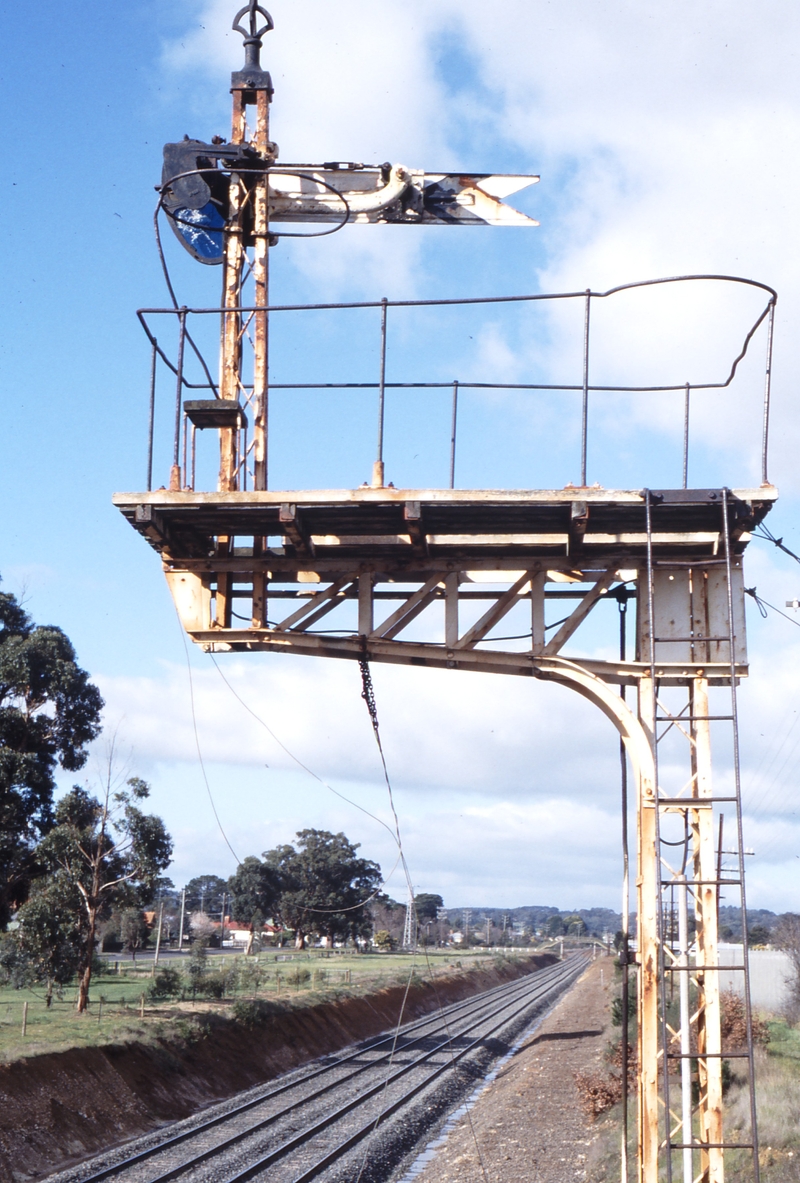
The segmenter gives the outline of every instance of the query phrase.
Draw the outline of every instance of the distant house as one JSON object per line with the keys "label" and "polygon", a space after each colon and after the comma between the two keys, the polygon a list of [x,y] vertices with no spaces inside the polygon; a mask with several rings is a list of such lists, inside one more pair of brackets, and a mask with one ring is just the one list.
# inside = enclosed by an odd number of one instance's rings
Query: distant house
{"label": "distant house", "polygon": [[235,921],[226,918],[225,925],[225,939],[223,943],[227,947],[235,947],[240,946],[247,949],[251,940],[251,935],[255,937],[271,937],[280,931],[275,925],[268,923],[264,924],[252,934],[250,925]]}

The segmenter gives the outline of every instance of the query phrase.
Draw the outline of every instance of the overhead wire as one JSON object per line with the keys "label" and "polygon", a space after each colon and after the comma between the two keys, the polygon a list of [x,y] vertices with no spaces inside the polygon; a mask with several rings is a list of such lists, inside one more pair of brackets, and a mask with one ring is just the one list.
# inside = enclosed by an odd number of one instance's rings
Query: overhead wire
{"label": "overhead wire", "polygon": [[[750,805],[748,812],[752,819],[765,816],[768,812],[773,812],[780,799],[784,772],[800,746],[800,735],[796,738],[782,763],[776,768],[777,763],[800,719],[800,715],[796,715],[777,749],[769,757],[769,763],[764,767],[768,754],[763,757],[754,778],[755,782],[748,795],[758,793],[758,803]],[[768,610],[772,611],[795,625],[800,626],[800,622],[757,594],[756,587],[743,589],[745,593],[753,599],[762,618],[768,618]],[[800,557],[783,544],[783,539],[775,537],[763,521],[759,527],[760,533],[754,531],[753,536],[770,542],[800,564]],[[762,857],[777,845],[778,836],[774,836],[766,842],[760,851]],[[777,739],[788,717],[788,712],[775,734]]]}
{"label": "overhead wire", "polygon": [[[361,696],[365,702],[370,718],[379,754],[391,810],[395,825],[395,835],[406,879],[408,894],[408,908],[412,910],[413,940],[414,958],[417,952],[416,929],[416,914],[414,908],[414,896],[410,873],[403,848],[399,819],[395,804],[393,790],[381,738],[375,694],[368,660],[365,653],[359,660],[362,688]],[[389,1073],[392,1066],[416,962],[412,961],[407,983],[399,1013],[387,1069],[387,1077],[384,1089],[384,1099],[389,1080]],[[467,1110],[469,1125],[485,1183],[490,1183],[470,1113]],[[426,947],[425,960],[432,983],[440,1014],[444,1021],[446,1032],[450,1039],[450,1030],[434,980]],[[369,1158],[370,1147],[367,1143],[355,1183],[360,1183]],[[384,1115],[385,1109],[383,1104],[373,1124],[372,1133],[376,1131]],[[451,1040],[450,1044],[451,1066],[455,1073],[459,1070]]]}
{"label": "overhead wire", "polygon": [[241,705],[268,733],[277,744],[294,763],[326,789],[366,815],[383,827],[396,842],[395,835],[391,827],[382,819],[332,786],[307,765],[293,752],[286,745],[260,715],[249,706],[227,679],[212,653],[210,655],[212,662],[225,685]]}
{"label": "overhead wire", "polygon": [[183,626],[178,615],[176,607],[176,614],[186,657],[189,685],[192,722],[196,748],[199,762],[207,793],[216,822],[223,839],[238,865],[241,865],[241,861],[233,848],[221,823],[207,775],[200,745],[195,706],[193,680],[190,657]]}

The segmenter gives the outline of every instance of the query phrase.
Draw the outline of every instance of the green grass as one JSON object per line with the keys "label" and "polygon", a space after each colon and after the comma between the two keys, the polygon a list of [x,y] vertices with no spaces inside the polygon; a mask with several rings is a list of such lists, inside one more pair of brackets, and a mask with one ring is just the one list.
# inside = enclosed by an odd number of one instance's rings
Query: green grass
{"label": "green grass", "polygon": [[[79,1015],[75,1010],[76,988],[70,985],[47,1009],[42,990],[0,987],[0,1061],[7,1062],[24,1057],[66,1049],[190,1034],[200,1015],[228,1013],[236,1000],[253,998],[275,1000],[293,1006],[311,1005],[327,998],[370,993],[385,986],[407,982],[410,972],[422,979],[430,977],[429,966],[435,976],[494,962],[496,956],[488,954],[431,950],[414,954],[332,954],[321,951],[297,953],[271,951],[249,957],[235,953],[208,956],[208,974],[258,964],[259,982],[239,983],[221,999],[192,998],[188,975],[189,957],[163,959],[161,967],[179,967],[184,975],[184,998],[156,1001],[147,997],[152,981],[152,962],[121,960],[111,965],[111,972],[93,978],[88,1012]],[[27,1001],[27,1031],[22,1035],[23,1005]],[[303,969],[310,974],[307,981],[291,981],[303,977]]]}

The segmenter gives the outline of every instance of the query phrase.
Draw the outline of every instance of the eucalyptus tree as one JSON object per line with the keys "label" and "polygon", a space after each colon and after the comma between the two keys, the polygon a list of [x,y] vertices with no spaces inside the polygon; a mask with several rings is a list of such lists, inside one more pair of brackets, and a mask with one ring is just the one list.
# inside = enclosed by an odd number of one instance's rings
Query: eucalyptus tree
{"label": "eucalyptus tree", "polygon": [[171,860],[173,844],[162,820],[153,814],[145,814],[138,804],[149,796],[150,787],[138,777],[129,778],[124,787],[117,790],[111,760],[100,795],[96,798],[78,785],[58,801],[55,810],[55,825],[37,847],[36,857],[49,872],[61,876],[74,887],[79,899],[80,947],[78,966],[79,983],[77,1009],[82,1012],[88,1004],[98,923],[109,914],[112,908],[146,903],[152,895],[159,876]]}
{"label": "eucalyptus tree", "polygon": [[88,745],[100,734],[103,700],[86,672],[78,666],[73,646],[63,631],[54,626],[36,626],[13,595],[0,592],[0,928],[5,928],[14,909],[24,902],[36,871],[33,847],[54,823],[53,806],[56,769],[75,772],[85,765]]}

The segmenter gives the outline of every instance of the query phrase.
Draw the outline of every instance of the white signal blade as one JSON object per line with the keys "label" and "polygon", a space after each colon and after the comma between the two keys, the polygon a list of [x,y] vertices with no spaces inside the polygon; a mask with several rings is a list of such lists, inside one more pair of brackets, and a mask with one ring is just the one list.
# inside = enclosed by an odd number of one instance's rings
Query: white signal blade
{"label": "white signal blade", "polygon": [[370,168],[299,168],[294,172],[281,173],[278,167],[270,173],[269,218],[271,222],[336,222],[344,220],[354,223],[535,226],[539,223],[504,203],[501,198],[537,182],[538,176],[527,177],[479,174],[433,174],[396,165],[389,170]]}

